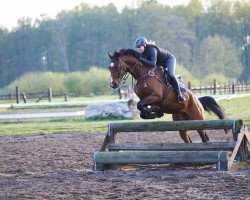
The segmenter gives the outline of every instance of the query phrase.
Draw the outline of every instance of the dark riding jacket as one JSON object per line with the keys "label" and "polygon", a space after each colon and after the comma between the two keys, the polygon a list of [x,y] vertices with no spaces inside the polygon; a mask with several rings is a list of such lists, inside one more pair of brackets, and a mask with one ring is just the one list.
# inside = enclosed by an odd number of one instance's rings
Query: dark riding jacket
{"label": "dark riding jacket", "polygon": [[153,67],[158,66],[166,66],[166,62],[169,58],[171,54],[167,51],[156,46],[151,44],[147,44],[143,53],[142,54],[144,58],[141,59],[142,62],[148,65]]}

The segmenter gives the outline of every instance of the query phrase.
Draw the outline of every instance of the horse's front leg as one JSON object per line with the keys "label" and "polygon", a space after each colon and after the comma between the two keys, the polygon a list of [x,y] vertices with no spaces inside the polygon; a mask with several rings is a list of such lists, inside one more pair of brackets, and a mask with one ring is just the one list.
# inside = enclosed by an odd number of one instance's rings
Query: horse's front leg
{"label": "horse's front leg", "polygon": [[156,96],[150,95],[152,96],[148,96],[141,99],[140,100],[137,104],[137,109],[141,111],[145,111],[149,108],[146,107],[149,105],[151,105],[159,103],[159,98]]}
{"label": "horse's front leg", "polygon": [[146,119],[150,119],[159,118],[163,116],[163,111],[159,105],[159,98],[152,96],[141,99],[137,104],[137,109],[141,111],[140,116],[141,118]]}

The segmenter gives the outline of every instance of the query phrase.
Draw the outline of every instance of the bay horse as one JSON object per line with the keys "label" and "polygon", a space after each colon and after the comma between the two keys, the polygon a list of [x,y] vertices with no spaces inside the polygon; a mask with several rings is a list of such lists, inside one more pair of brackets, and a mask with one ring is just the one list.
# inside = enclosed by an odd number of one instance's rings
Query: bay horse
{"label": "bay horse", "polygon": [[[197,98],[191,90],[186,88],[186,92],[182,92],[186,99],[183,103],[178,102],[177,96],[173,90],[169,82],[165,77],[165,74],[162,68],[158,67],[151,67],[146,65],[140,61],[140,53],[132,49],[122,49],[114,52],[113,55],[109,53],[110,61],[109,69],[111,74],[110,86],[114,89],[119,88],[127,78],[128,74],[132,75],[136,81],[134,88],[136,94],[140,100],[137,104],[137,109],[141,111],[140,116],[145,119],[152,119],[157,117],[161,117],[165,114],[172,114],[172,118],[174,121],[183,120],[205,120],[204,111],[205,110],[209,112],[211,111],[221,119],[225,119],[226,117],[223,108],[217,104],[214,98],[207,96]],[[187,131],[180,131],[180,135],[184,142],[188,143],[192,142]],[[208,142],[209,138],[204,130],[197,130],[203,142]]]}

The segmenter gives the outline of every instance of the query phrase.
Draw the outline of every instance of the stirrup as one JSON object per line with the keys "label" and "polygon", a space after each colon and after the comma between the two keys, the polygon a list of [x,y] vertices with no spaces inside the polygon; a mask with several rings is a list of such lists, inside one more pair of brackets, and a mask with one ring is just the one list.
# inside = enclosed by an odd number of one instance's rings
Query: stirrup
{"label": "stirrup", "polygon": [[178,95],[178,100],[181,104],[182,103],[186,100],[185,97],[181,96],[183,95]]}

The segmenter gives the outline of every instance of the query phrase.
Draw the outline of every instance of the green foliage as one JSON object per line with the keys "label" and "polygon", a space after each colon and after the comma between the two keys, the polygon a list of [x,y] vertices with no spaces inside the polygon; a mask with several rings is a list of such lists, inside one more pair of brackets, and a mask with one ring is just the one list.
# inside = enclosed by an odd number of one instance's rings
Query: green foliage
{"label": "green foliage", "polygon": [[96,67],[92,67],[86,72],[74,72],[68,75],[68,76],[65,80],[65,86],[68,92],[79,94],[83,94],[84,95],[89,96],[93,94],[98,95],[102,94],[102,95],[107,93],[110,91],[109,86],[109,82],[110,74],[107,70],[98,68]]}
{"label": "green foliage", "polygon": [[194,76],[192,72],[191,72],[187,69],[181,65],[177,65],[176,67],[176,71],[175,74],[177,75],[181,75],[182,77],[183,82],[184,82],[187,86],[188,82],[192,82],[193,85],[198,84],[200,83],[200,79],[199,77],[197,78]]}
{"label": "green foliage", "polygon": [[236,50],[232,43],[229,39],[225,37],[221,37],[217,35],[217,36],[212,37],[208,37],[203,41],[201,45],[199,65],[199,74],[203,76],[207,75],[208,74],[212,74],[219,73],[231,78],[239,77],[242,71],[242,67],[243,66],[239,65],[239,61]]}
{"label": "green foliage", "polygon": [[82,95],[88,96],[92,95],[98,95],[109,94],[110,90],[109,84],[110,74],[108,70],[95,67],[91,67],[88,71],[84,72],[73,72],[67,75],[63,73],[43,72],[33,72],[25,74],[6,87],[1,90],[1,92],[6,94],[11,92],[15,93],[15,87],[19,86],[20,90],[29,93],[46,92],[50,86],[54,93],[65,93],[65,92]]}
{"label": "green foliage", "polygon": [[54,91],[59,93],[64,92],[65,92],[64,81],[65,77],[66,77],[64,73],[43,72],[42,72],[32,72],[23,75],[15,80],[15,81],[6,87],[1,90],[6,93],[7,93],[11,92],[9,91],[15,92],[15,87],[19,85],[20,91],[25,91],[30,93],[43,92],[47,91],[49,87],[53,88]]}
{"label": "green foliage", "polygon": [[220,84],[228,83],[233,80],[231,80],[231,79],[222,74],[209,74],[207,77],[206,75],[202,81],[202,84],[206,84],[210,85],[208,84],[213,84],[214,80],[215,80]]}
{"label": "green foliage", "polygon": [[[85,87],[86,81],[93,81],[88,77],[81,79],[81,75],[73,74],[74,72],[87,71],[91,66],[106,67],[109,59],[107,53],[119,48],[132,48],[135,39],[139,36],[145,36],[150,40],[154,40],[160,47],[168,50],[176,56],[178,64],[182,65],[197,76],[203,77],[210,74],[219,73],[231,78],[239,79],[240,78],[249,79],[250,73],[250,47],[249,40],[250,14],[250,1],[202,0],[192,0],[187,4],[173,7],[161,5],[154,0],[148,1],[137,1],[137,8],[125,8],[120,14],[112,3],[103,7],[91,7],[84,3],[69,11],[59,12],[55,20],[45,17],[39,19],[33,24],[30,18],[20,18],[17,27],[10,31],[0,27],[0,87],[4,87],[21,75],[37,71],[42,72],[47,71],[72,73],[67,87],[73,87],[75,81],[83,84],[84,88],[75,85],[74,90],[83,93],[90,94],[90,90]],[[103,93],[107,91],[99,87],[93,89],[94,93]],[[42,89],[52,84],[49,79]],[[50,87],[61,87],[58,85]]]}
{"label": "green foliage", "polygon": [[87,95],[91,95],[89,94],[93,93],[97,95],[101,95],[105,94],[110,91],[109,83],[110,79],[110,73],[109,71],[105,69],[101,69],[96,67],[92,67],[85,73],[84,74],[84,83],[83,83],[85,88],[88,87],[90,88],[84,93]]}
{"label": "green foliage", "polygon": [[69,92],[79,94],[83,93],[82,92],[83,87],[85,87],[83,83],[84,76],[82,72],[73,72],[68,75],[67,76],[67,80],[66,78],[64,82],[67,92]]}

